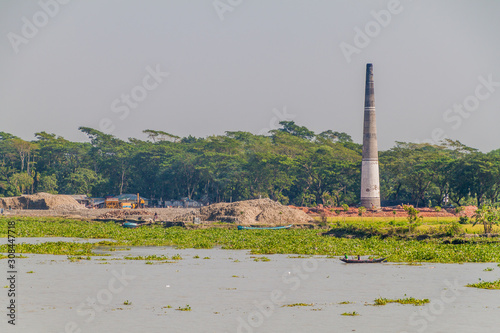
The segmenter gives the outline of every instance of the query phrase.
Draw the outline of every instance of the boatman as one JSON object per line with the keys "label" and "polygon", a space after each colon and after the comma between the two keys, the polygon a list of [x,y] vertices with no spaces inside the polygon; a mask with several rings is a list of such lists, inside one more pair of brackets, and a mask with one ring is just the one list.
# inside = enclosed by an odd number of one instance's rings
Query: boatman
{"label": "boatman", "polygon": [[347,261],[348,257],[346,253],[344,256]]}

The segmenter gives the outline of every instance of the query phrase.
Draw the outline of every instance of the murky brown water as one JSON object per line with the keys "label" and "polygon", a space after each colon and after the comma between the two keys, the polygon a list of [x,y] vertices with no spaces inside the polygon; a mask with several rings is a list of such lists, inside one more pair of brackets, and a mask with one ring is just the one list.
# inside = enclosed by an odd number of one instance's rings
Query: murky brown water
{"label": "murky brown water", "polygon": [[[66,256],[34,255],[18,260],[19,270],[17,285],[19,307],[16,327],[8,326],[6,317],[7,289],[0,290],[0,300],[4,313],[0,324],[1,332],[132,332],[138,330],[146,332],[428,332],[497,332],[500,325],[500,291],[482,290],[462,287],[468,283],[483,280],[497,280],[500,276],[500,268],[495,264],[426,264],[422,266],[383,264],[345,265],[338,260],[321,257],[305,258],[291,258],[286,255],[267,255],[269,262],[255,261],[247,251],[205,250],[190,249],[182,250],[165,247],[140,247],[125,251],[109,252],[112,256],[93,258],[89,261],[69,262]],[[430,299],[432,303],[419,307],[410,305],[390,304],[383,306],[369,306],[377,297],[394,298],[413,297]],[[135,256],[152,254],[172,256],[179,253],[183,259],[176,262],[147,264],[143,261],[131,260],[114,260],[130,255]],[[282,307],[294,303],[314,304],[310,306]],[[361,316],[349,317],[340,314],[356,311]],[[0,260],[0,270],[6,271],[7,260]],[[192,311],[177,311],[188,306]],[[495,268],[490,272],[482,271],[487,267]],[[354,303],[341,305],[345,300]],[[130,301],[132,305],[124,305],[124,301]]]}

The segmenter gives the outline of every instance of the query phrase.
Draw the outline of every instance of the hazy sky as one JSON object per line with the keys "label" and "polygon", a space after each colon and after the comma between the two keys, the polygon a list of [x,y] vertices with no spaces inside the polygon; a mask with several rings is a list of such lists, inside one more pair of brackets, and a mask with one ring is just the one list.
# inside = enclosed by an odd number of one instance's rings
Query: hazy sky
{"label": "hazy sky", "polygon": [[380,149],[389,149],[397,141],[415,141],[435,140],[444,135],[485,151],[500,148],[500,1],[418,0],[385,1],[281,0],[145,0],[139,1],[69,0],[0,0],[0,129],[31,141],[38,130],[55,133],[71,140],[83,141],[87,138],[76,128],[87,126],[105,131],[124,139],[131,137],[144,139],[143,129],[163,130],[181,136],[193,135],[199,137],[223,133],[227,130],[240,130],[259,133],[276,127],[280,120],[292,120],[316,132],[329,129],[346,132],[361,144],[364,95],[365,63],[373,63]]}

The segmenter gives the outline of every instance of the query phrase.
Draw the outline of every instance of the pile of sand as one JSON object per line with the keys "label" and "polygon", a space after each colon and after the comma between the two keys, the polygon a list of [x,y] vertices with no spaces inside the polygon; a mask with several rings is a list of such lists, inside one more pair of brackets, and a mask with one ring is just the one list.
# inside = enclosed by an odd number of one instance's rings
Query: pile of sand
{"label": "pile of sand", "polygon": [[214,204],[200,208],[199,212],[191,212],[175,218],[175,221],[182,221],[193,222],[193,217],[198,217],[201,221],[222,222],[234,223],[240,225],[279,225],[309,223],[313,220],[302,211],[285,206],[270,199],[257,199],[230,203],[220,203]]}
{"label": "pile of sand", "polygon": [[10,207],[13,209],[30,209],[53,210],[69,210],[86,209],[83,205],[79,204],[75,199],[67,195],[54,195],[42,192],[31,195],[25,195],[17,197],[10,197],[0,198],[0,208],[8,209]]}
{"label": "pile of sand", "polygon": [[153,212],[148,211],[139,209],[135,209],[133,210],[113,210],[105,213],[99,216],[98,217],[98,218],[103,219],[124,219],[131,216],[153,215]]}

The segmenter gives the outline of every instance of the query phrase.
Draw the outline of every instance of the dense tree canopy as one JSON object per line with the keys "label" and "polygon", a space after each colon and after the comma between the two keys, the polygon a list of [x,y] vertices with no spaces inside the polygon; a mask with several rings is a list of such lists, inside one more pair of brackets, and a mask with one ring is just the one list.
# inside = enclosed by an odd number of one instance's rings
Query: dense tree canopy
{"label": "dense tree canopy", "polygon": [[[137,193],[154,200],[176,199],[184,197],[211,202],[230,201],[268,197],[286,204],[303,205],[324,205],[358,204],[359,198],[361,157],[362,146],[353,142],[348,134],[329,130],[318,134],[291,121],[280,122],[281,128],[270,131],[269,135],[256,135],[246,132],[228,132],[224,135],[204,138],[187,137],[181,138],[163,131],[145,130],[149,140],[145,141],[131,138],[125,141],[88,127],[79,128],[89,137],[89,142],[72,142],[56,135],[44,132],[34,134],[37,139],[30,142],[0,131],[0,196],[10,196],[43,191],[51,193],[92,195],[97,196]],[[393,148],[379,152],[382,199],[389,202],[408,202],[421,205],[468,204],[495,204],[500,198],[500,150],[485,154],[455,141],[448,140],[439,145],[421,144],[397,142]]]}

